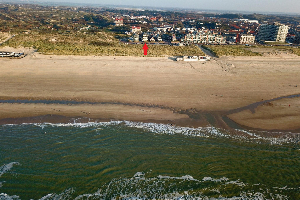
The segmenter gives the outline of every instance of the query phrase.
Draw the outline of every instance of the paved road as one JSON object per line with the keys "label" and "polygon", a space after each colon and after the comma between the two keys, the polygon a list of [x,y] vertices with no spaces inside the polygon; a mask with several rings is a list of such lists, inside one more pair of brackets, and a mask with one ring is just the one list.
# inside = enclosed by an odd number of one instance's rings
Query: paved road
{"label": "paved road", "polygon": [[1,43],[0,42],[0,46],[4,43],[13,38],[15,35],[12,35],[12,36],[8,38]]}
{"label": "paved road", "polygon": [[212,58],[218,58],[214,53],[202,47],[202,45],[198,45],[198,46],[204,53]]}

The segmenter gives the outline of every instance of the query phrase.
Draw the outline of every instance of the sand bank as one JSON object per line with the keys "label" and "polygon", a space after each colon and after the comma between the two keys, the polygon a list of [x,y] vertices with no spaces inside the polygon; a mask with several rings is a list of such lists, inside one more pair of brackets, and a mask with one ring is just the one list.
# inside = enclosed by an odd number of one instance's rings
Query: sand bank
{"label": "sand bank", "polygon": [[[224,115],[231,110],[264,100],[300,93],[300,58],[295,56],[277,57],[224,57],[207,62],[175,62],[171,58],[123,57],[66,56],[44,55],[33,53],[22,59],[0,59],[0,99],[27,99],[83,101],[105,103],[105,105],[76,105],[18,104],[2,103],[1,108],[0,119],[26,117],[52,114],[70,117],[85,117],[107,119],[130,120],[185,120],[189,119],[200,120],[200,113],[217,113]],[[296,129],[300,128],[299,118],[295,117],[285,118],[289,115],[294,115],[290,108],[284,107],[277,109],[268,108],[263,115],[257,116],[261,108],[257,107],[255,113],[244,111],[230,115],[229,117],[240,124],[253,128],[272,129]],[[278,123],[281,119],[289,121],[288,125]],[[274,112],[282,114],[274,120]],[[258,120],[248,120],[252,117]],[[85,115],[90,112],[90,116]],[[58,108],[59,112],[55,112]]]}

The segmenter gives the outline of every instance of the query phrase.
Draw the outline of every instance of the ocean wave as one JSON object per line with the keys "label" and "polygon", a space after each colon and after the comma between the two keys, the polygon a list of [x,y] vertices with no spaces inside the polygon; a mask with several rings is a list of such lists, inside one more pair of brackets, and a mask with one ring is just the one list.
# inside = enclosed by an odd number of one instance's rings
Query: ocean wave
{"label": "ocean wave", "polygon": [[14,165],[20,165],[20,163],[16,162],[10,162],[12,163],[2,165],[0,168],[0,177],[4,174],[12,169]]}
{"label": "ocean wave", "polygon": [[15,195],[11,196],[7,194],[4,193],[0,193],[0,200],[22,200],[18,197],[20,196]]}
{"label": "ocean wave", "polygon": [[[5,164],[0,167],[0,177],[4,174],[11,170],[12,169],[14,165],[20,165],[20,163],[16,162],[10,162],[12,163]],[[3,193],[0,193],[0,200],[19,200],[19,196],[15,195],[11,196],[7,194]],[[2,187],[3,183],[4,182],[0,182],[0,188]]]}
{"label": "ocean wave", "polygon": [[[267,188],[260,184],[252,185],[247,184],[239,180],[231,180],[226,177],[217,178],[205,177],[199,180],[189,175],[175,177],[177,176],[167,176],[159,175],[155,177],[150,177],[151,171],[149,172],[138,172],[129,178],[114,178],[108,183],[100,187],[97,192],[73,196],[76,191],[72,188],[64,190],[61,194],[51,193],[40,198],[39,200],[51,200],[55,199],[60,200],[69,200],[73,199],[77,200],[92,199],[125,199],[129,200],[144,199],[170,199],[174,200],[185,199],[211,199],[234,200],[256,200],[273,199],[289,199],[288,195],[280,194],[284,191],[296,191],[300,188],[286,188],[288,187],[280,188],[276,187],[272,188]],[[19,196],[15,195],[11,196],[2,192],[0,195],[0,200],[20,200]]]}
{"label": "ocean wave", "polygon": [[[186,127],[176,126],[171,124],[151,123],[138,122],[126,121],[111,121],[109,122],[101,122],[73,123],[27,123],[21,124],[21,126],[32,125],[40,127],[43,129],[47,127],[72,127],[85,128],[94,127],[98,129],[102,127],[122,125],[126,126],[126,127],[142,129],[142,130],[157,134],[166,134],[170,135],[179,134],[187,136],[208,138],[211,137],[217,137],[234,139],[248,141],[256,142],[257,143],[266,142],[273,145],[278,145],[294,143],[298,143],[300,140],[300,133],[277,132],[257,131],[239,129],[229,130],[224,129],[210,126],[193,128],[194,127]],[[19,126],[14,124],[7,124],[1,126]]]}
{"label": "ocean wave", "polygon": [[45,196],[38,200],[67,200],[72,198],[72,194],[76,191],[72,188],[70,188],[59,194],[52,193]]}
{"label": "ocean wave", "polygon": [[[254,191],[244,183],[238,180],[236,181],[232,181],[225,177],[217,179],[210,177],[205,177],[201,180],[198,180],[189,175],[179,177],[165,176],[160,175],[156,177],[146,178],[144,172],[137,172],[132,178],[118,178],[114,179],[107,184],[99,188],[97,192],[89,194],[83,194],[76,197],[75,200],[92,199],[126,199],[130,200],[143,199],[171,199],[175,200],[182,199],[212,199],[235,200],[261,200],[266,199],[270,196],[275,197],[271,199],[288,199],[288,196],[277,193],[272,193],[267,189],[260,188],[258,193]],[[49,194],[39,200],[62,199],[71,195],[74,191],[73,189],[69,189],[59,194]],[[239,190],[237,195],[227,195],[231,192],[225,191],[228,185],[236,185],[233,190]]]}

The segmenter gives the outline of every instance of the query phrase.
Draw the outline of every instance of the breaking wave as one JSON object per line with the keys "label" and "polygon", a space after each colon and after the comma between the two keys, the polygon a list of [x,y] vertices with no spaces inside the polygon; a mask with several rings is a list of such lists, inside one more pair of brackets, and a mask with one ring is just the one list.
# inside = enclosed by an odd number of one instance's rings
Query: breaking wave
{"label": "breaking wave", "polygon": [[[161,175],[151,178],[147,178],[143,172],[137,172],[132,178],[117,178],[104,185],[95,193],[78,195],[77,197],[73,197],[75,190],[72,188],[66,190],[59,194],[51,193],[39,199],[40,200],[69,200],[73,199],[77,200],[94,199],[125,199],[129,200],[144,199],[171,199],[175,200],[184,199],[195,199],[204,200],[208,199],[237,200],[262,200],[271,198],[272,199],[289,199],[288,196],[277,193],[272,193],[268,190],[264,190],[261,187],[259,192],[254,192],[253,187],[238,180],[236,181],[230,181],[226,176],[219,179],[215,179],[210,177],[205,177],[201,180],[194,179],[193,177],[188,175],[180,177],[161,176]],[[19,200],[19,196],[10,196],[6,194],[0,194],[0,200]],[[239,193],[236,195],[230,195],[229,188],[234,188],[235,193]],[[293,188],[277,188],[278,192],[285,190],[290,190]],[[255,185],[259,187],[261,185]]]}
{"label": "breaking wave", "polygon": [[[24,123],[23,125],[33,125],[41,127],[42,129],[48,126],[55,127],[78,127],[82,128],[91,127],[99,128],[109,126],[123,125],[128,127],[135,128],[143,129],[144,131],[148,131],[152,133],[159,134],[169,134],[167,135],[181,134],[186,136],[199,137],[220,137],[241,140],[254,142],[259,143],[266,142],[270,144],[278,145],[287,144],[298,144],[300,140],[300,133],[280,132],[257,131],[238,129],[227,130],[225,129],[214,127],[197,127],[199,128],[177,126],[170,124],[148,123],[141,122],[123,121],[111,121],[109,122],[99,122],[77,123],[59,123],[55,124],[49,123],[38,123],[28,124]],[[11,124],[2,125],[5,126],[15,126]]]}
{"label": "breaking wave", "polygon": [[[6,173],[12,169],[14,165],[20,165],[20,163],[16,162],[10,162],[12,163],[2,165],[0,168],[0,179],[2,175]],[[0,193],[0,200],[18,200],[19,198],[19,197],[15,195],[11,196],[8,195],[4,193]],[[0,182],[0,188],[2,187],[3,183],[4,182]]]}
{"label": "breaking wave", "polygon": [[[290,190],[298,190],[295,188],[274,188],[279,193],[273,193],[266,189],[262,189],[259,184],[251,186],[238,180],[234,181],[230,181],[228,178],[224,177],[217,179],[210,177],[205,177],[201,180],[198,180],[189,175],[178,177],[164,176],[160,175],[156,177],[148,178],[146,177],[147,173],[137,172],[132,178],[115,178],[108,183],[100,187],[97,192],[89,194],[84,194],[74,197],[75,190],[72,188],[67,189],[59,194],[51,193],[39,199],[40,200],[69,200],[73,199],[77,200],[94,199],[125,199],[129,200],[144,199],[170,199],[174,200],[185,199],[195,199],[204,200],[208,199],[237,200],[253,200],[276,199],[289,199],[288,196],[280,194],[280,192]],[[17,195],[11,196],[2,193],[0,196],[0,200],[21,200]],[[256,187],[260,188],[258,193],[253,190]]]}
{"label": "breaking wave", "polygon": [[21,163],[15,162],[10,162],[12,163],[2,165],[0,168],[0,177],[4,174],[12,169],[14,165],[18,165]]}

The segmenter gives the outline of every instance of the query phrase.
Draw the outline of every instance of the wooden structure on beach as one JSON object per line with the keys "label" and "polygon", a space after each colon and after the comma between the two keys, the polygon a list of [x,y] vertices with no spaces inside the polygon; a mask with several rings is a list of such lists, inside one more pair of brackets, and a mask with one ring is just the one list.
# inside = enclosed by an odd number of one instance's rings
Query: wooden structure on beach
{"label": "wooden structure on beach", "polygon": [[198,56],[200,57],[196,56],[182,56],[184,57],[179,57],[175,60],[180,61],[206,61],[210,60],[210,57],[206,56]]}
{"label": "wooden structure on beach", "polygon": [[0,57],[7,57],[20,58],[25,55],[23,54],[25,53],[22,53],[8,52],[0,51]]}

